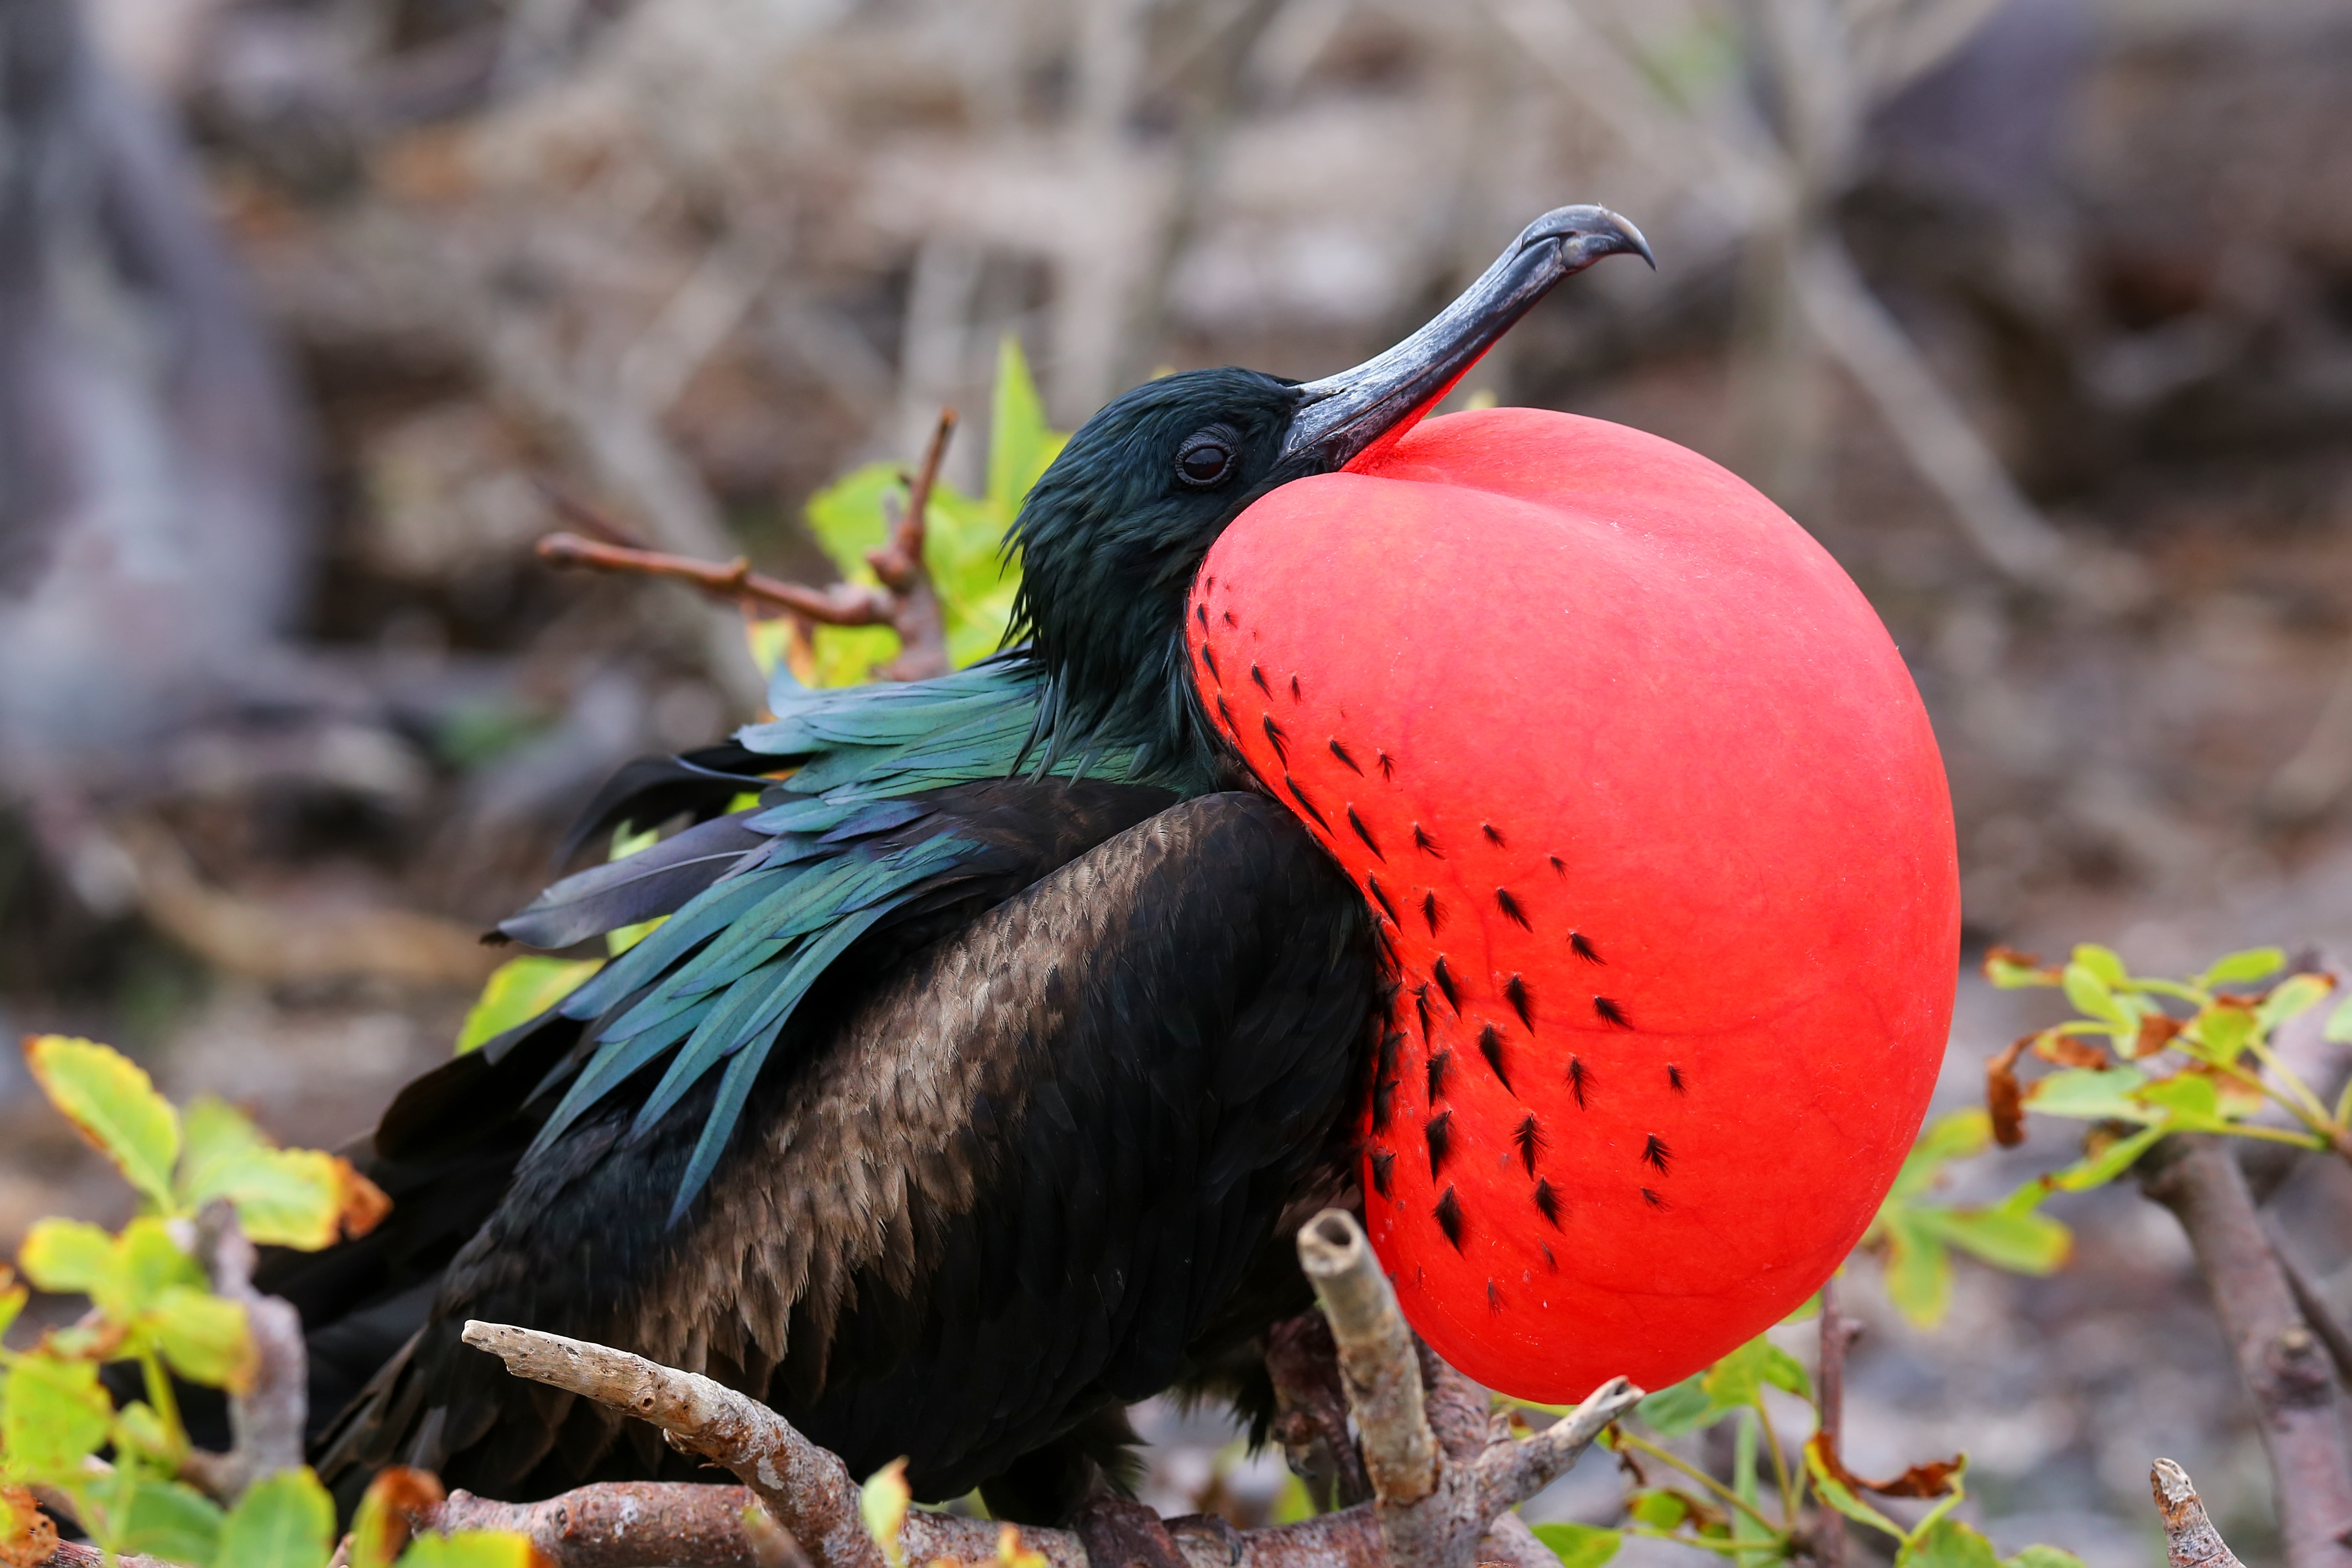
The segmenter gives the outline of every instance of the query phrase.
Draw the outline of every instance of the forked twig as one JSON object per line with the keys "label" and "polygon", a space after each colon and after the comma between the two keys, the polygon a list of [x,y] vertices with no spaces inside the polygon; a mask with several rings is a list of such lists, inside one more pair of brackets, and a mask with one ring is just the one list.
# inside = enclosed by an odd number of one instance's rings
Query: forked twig
{"label": "forked twig", "polygon": [[551,564],[683,582],[713,596],[751,607],[779,610],[810,622],[836,626],[887,626],[900,637],[901,651],[877,673],[887,680],[917,680],[945,673],[950,669],[942,610],[923,554],[928,504],[958,417],[952,408],[943,410],[920,465],[908,479],[908,499],[890,515],[887,541],[866,556],[880,584],[877,586],[843,583],[818,588],[755,573],[747,556],[719,563],[607,541],[630,539],[629,531],[573,497],[550,492],[558,509],[605,540],[563,531],[544,536],[535,547],[539,557]]}

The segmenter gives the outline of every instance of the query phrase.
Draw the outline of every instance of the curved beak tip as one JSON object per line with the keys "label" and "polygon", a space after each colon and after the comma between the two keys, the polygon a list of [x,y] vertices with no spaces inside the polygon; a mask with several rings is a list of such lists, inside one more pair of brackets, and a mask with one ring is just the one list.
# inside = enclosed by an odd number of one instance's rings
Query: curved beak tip
{"label": "curved beak tip", "polygon": [[1579,205],[1555,209],[1537,220],[1521,233],[1516,248],[1522,252],[1543,241],[1558,242],[1564,250],[1572,249],[1580,268],[1610,254],[1634,254],[1655,270],[1657,264],[1653,250],[1638,228],[1623,216],[1607,208],[1591,205]]}

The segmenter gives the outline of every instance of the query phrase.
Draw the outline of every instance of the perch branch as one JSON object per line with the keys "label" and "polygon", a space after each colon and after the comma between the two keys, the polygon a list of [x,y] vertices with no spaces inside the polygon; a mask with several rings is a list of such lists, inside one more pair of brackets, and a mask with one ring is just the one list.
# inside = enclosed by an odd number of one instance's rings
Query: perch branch
{"label": "perch branch", "polygon": [[2344,1568],[2352,1563],[2352,1467],[2324,1347],[2297,1308],[2291,1284],[2263,1230],[2247,1182],[2231,1152],[2212,1136],[2183,1134],[2166,1139],[2142,1157],[2137,1173],[2145,1194],[2174,1213],[2184,1229],[2259,1418],[2259,1428],[2271,1467],[2285,1562],[2293,1568]]}
{"label": "perch branch", "polygon": [[915,680],[945,673],[950,668],[942,611],[923,553],[926,510],[958,417],[952,408],[943,410],[920,466],[909,478],[907,505],[892,516],[886,544],[866,553],[880,586],[839,583],[822,588],[789,582],[754,572],[747,556],[724,563],[604,541],[629,538],[627,531],[573,497],[550,492],[561,511],[605,540],[562,531],[542,537],[535,548],[541,559],[555,565],[677,581],[732,603],[784,611],[816,624],[843,626],[887,626],[899,636],[902,651],[878,672],[887,679]]}
{"label": "perch branch", "polygon": [[2150,1470],[2151,1489],[2165,1525],[2169,1568],[2244,1568],[2213,1526],[2188,1474],[2171,1459],[2157,1458]]}
{"label": "perch branch", "polygon": [[[862,1526],[856,1488],[844,1465],[758,1401],[709,1380],[613,1349],[506,1325],[468,1322],[465,1341],[500,1356],[510,1373],[572,1392],[661,1427],[674,1446],[731,1469],[749,1488],[593,1485],[536,1505],[502,1505],[456,1493],[427,1523],[434,1530],[513,1528],[530,1536],[555,1568],[646,1568],[657,1563],[699,1568],[789,1568],[743,1513],[755,1498],[819,1568],[880,1568],[881,1554]],[[1559,1476],[1641,1394],[1620,1378],[1602,1385],[1570,1416],[1530,1438],[1515,1441],[1490,1427],[1483,1446],[1458,1458],[1441,1451],[1423,1405],[1414,1343],[1353,1217],[1328,1210],[1302,1232],[1301,1251],[1316,1250],[1318,1292],[1339,1305],[1333,1340],[1359,1363],[1348,1386],[1366,1393],[1352,1407],[1364,1440],[1401,1466],[1417,1450],[1430,1482],[1417,1502],[1366,1504],[1289,1525],[1238,1533],[1191,1518],[1168,1521],[1169,1534],[1191,1568],[1462,1568],[1485,1561],[1536,1566],[1549,1556],[1508,1511]],[[997,1525],[918,1510],[909,1514],[901,1543],[910,1560],[985,1561],[998,1555]],[[1058,1568],[1089,1568],[1077,1535],[1066,1530],[1024,1531],[1024,1542]]]}
{"label": "perch branch", "polygon": [[1437,1484],[1438,1447],[1424,1410],[1423,1379],[1410,1332],[1357,1222],[1342,1211],[1326,1210],[1302,1228],[1297,1242],[1302,1267],[1330,1324],[1346,1394],[1361,1431],[1365,1466],[1376,1500],[1390,1507],[1410,1506],[1431,1495]]}

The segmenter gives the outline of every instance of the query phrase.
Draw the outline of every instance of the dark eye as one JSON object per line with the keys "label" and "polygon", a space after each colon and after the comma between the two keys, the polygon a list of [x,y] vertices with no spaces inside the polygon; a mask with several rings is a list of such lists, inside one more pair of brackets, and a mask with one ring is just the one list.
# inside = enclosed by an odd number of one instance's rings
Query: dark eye
{"label": "dark eye", "polygon": [[1236,434],[1223,426],[1214,426],[1189,437],[1178,449],[1174,465],[1180,482],[1193,488],[1211,488],[1229,477],[1234,466]]}

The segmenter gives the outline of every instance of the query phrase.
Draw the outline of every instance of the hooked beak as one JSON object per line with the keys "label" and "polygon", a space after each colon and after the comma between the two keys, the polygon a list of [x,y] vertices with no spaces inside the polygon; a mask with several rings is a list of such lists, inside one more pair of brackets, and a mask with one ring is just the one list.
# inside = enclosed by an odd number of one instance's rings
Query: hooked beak
{"label": "hooked beak", "polygon": [[1557,208],[1530,224],[1481,277],[1427,324],[1388,351],[1350,370],[1301,385],[1302,399],[1285,443],[1284,458],[1307,458],[1329,469],[1342,468],[1388,436],[1400,437],[1447,392],[1500,336],[1559,281],[1611,254],[1632,253],[1656,266],[1649,247],[1633,225],[1606,208],[1586,205]]}

